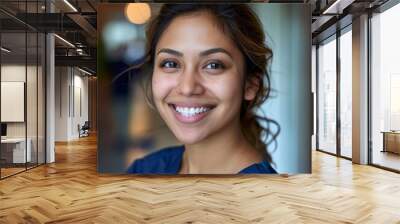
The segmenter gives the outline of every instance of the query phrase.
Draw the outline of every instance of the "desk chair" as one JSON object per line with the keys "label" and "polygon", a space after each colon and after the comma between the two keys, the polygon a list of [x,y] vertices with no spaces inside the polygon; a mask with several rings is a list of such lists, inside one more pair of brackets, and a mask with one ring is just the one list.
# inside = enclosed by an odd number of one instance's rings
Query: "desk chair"
{"label": "desk chair", "polygon": [[89,130],[90,128],[89,121],[85,121],[84,125],[81,128],[79,124],[78,125],[79,138],[81,137],[85,137],[89,136]]}

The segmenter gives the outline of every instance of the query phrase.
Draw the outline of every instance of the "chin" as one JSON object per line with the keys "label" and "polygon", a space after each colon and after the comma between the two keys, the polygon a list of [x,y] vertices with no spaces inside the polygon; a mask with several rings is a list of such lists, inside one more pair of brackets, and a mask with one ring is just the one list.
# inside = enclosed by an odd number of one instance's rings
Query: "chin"
{"label": "chin", "polygon": [[181,143],[190,145],[191,144],[195,144],[205,139],[206,136],[203,135],[199,133],[192,133],[187,131],[187,132],[180,131],[178,132],[174,132],[175,137],[181,142]]}

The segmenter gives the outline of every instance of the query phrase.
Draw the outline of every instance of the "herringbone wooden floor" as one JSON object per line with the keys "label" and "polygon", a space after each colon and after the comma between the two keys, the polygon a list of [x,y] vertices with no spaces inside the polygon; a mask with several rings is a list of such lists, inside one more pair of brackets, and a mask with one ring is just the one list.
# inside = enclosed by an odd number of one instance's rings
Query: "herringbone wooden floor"
{"label": "herringbone wooden floor", "polygon": [[96,142],[94,136],[80,141],[57,145],[56,152],[57,163],[39,167],[24,173],[0,181],[0,223],[211,223],[381,223],[400,223],[400,175],[368,166],[352,165],[351,162],[318,152],[313,152],[313,175],[277,176],[248,176],[234,177],[230,176],[218,177],[143,177],[102,175],[96,174]]}

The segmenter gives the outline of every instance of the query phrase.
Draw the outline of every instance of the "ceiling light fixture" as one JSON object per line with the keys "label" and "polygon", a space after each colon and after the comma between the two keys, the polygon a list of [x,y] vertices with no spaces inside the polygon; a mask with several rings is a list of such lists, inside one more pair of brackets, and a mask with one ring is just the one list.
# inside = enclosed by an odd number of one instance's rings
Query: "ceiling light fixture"
{"label": "ceiling light fixture", "polygon": [[60,36],[56,34],[53,35],[62,41],[66,44],[73,48],[75,48],[75,45],[74,45],[70,42]]}
{"label": "ceiling light fixture", "polygon": [[77,66],[78,70],[79,70],[84,73],[90,76],[94,75],[93,74],[89,72],[78,67]]}
{"label": "ceiling light fixture", "polygon": [[74,12],[78,12],[78,10],[69,2],[67,1],[69,0],[63,0],[65,4],[67,4]]}
{"label": "ceiling light fixture", "polygon": [[83,55],[84,54],[83,49],[79,48],[77,48],[76,51],[78,54],[79,55]]}
{"label": "ceiling light fixture", "polygon": [[322,14],[326,15],[327,14],[342,14],[344,9],[354,2],[356,0],[337,0],[331,4],[328,8],[324,10]]}
{"label": "ceiling light fixture", "polygon": [[7,53],[10,53],[12,51],[6,48],[2,47],[0,48],[2,52],[3,51]]}

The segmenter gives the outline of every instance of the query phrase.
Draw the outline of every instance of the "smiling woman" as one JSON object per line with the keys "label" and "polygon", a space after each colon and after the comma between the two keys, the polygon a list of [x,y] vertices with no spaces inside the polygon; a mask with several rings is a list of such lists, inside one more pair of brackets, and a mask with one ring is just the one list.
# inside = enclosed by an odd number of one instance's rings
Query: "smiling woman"
{"label": "smiling woman", "polygon": [[261,121],[277,123],[265,117],[258,117],[254,111],[269,97],[269,79],[267,68],[273,52],[265,44],[265,36],[258,18],[252,10],[244,4],[220,5],[164,4],[159,13],[150,23],[147,30],[147,55],[145,64],[152,69],[147,90],[147,97],[176,137],[183,145],[163,149],[135,161],[128,169],[128,173],[155,174],[226,174],[249,173],[277,173],[271,166],[272,161],[262,137],[275,139],[278,133],[273,133],[261,125]]}

